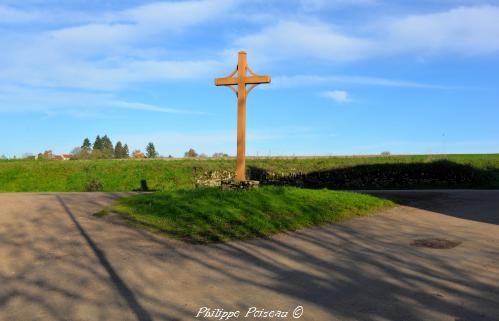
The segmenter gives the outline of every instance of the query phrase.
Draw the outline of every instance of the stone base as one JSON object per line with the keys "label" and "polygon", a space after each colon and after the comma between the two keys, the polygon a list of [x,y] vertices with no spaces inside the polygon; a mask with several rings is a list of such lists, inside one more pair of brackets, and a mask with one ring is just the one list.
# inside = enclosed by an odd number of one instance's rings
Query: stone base
{"label": "stone base", "polygon": [[224,189],[232,190],[241,189],[245,190],[258,187],[260,182],[259,181],[249,180],[242,181],[232,180],[223,180],[225,181],[221,181],[221,188]]}

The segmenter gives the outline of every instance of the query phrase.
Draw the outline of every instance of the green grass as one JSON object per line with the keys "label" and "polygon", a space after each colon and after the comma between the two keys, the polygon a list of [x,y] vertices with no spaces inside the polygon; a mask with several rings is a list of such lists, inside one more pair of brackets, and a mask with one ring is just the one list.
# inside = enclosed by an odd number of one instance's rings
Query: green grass
{"label": "green grass", "polygon": [[185,241],[196,243],[206,243],[266,236],[285,231],[291,231],[319,224],[340,222],[355,217],[367,215],[381,209],[394,206],[391,201],[357,193],[322,190],[313,190],[288,187],[273,187],[267,186],[246,191],[234,190],[223,190],[216,188],[184,189],[148,194],[143,194],[121,199],[116,204],[100,213],[117,212],[135,222],[166,234],[171,237]]}
{"label": "green grass", "polygon": [[[95,181],[101,183],[103,191],[131,191],[140,188],[140,180],[146,180],[149,187],[156,190],[167,191],[179,188],[187,188],[194,187],[196,177],[205,172],[216,170],[234,170],[235,160],[149,160],[145,161],[135,160],[57,161],[11,160],[0,160],[0,192],[75,192],[86,191],[89,183]],[[261,171],[283,175],[287,175],[295,173],[310,173],[340,169],[353,169],[341,173],[349,177],[350,173],[358,173],[357,167],[362,165],[405,164],[428,163],[438,160],[445,159],[457,164],[463,164],[471,166],[478,173],[472,177],[481,176],[480,181],[474,180],[460,187],[476,187],[499,188],[499,153],[488,155],[423,155],[379,157],[343,157],[304,159],[269,159],[247,160],[249,171],[257,172]],[[371,171],[367,174],[374,175],[371,180],[362,180],[362,184],[359,188],[376,188],[376,171]],[[390,169],[385,166],[381,169],[388,174]],[[447,183],[441,180],[439,187],[445,187]],[[397,175],[403,175],[400,171],[405,169],[397,168]],[[356,186],[345,185],[350,189]],[[418,186],[405,186],[409,188]],[[391,186],[382,186],[386,188]]]}

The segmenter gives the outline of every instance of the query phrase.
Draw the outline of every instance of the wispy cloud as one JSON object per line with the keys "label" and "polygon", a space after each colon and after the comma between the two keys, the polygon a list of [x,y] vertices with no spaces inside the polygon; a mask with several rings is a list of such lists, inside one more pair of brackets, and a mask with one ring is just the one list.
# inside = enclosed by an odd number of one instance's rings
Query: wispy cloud
{"label": "wispy cloud", "polygon": [[[86,90],[93,99],[82,100],[115,109],[109,101],[128,101],[117,97],[119,91],[138,84],[208,79],[227,68],[228,51],[232,62],[237,49],[244,48],[252,51],[252,61],[267,61],[272,68],[272,62],[282,60],[298,62],[305,58],[336,63],[351,63],[359,60],[401,54],[415,54],[419,55],[448,53],[473,54],[491,54],[499,52],[499,6],[466,6],[435,13],[398,16],[391,18],[382,17],[366,23],[370,28],[342,28],[331,21],[323,21],[313,12],[322,8],[378,4],[373,0],[296,1],[299,14],[284,15],[279,19],[247,19],[252,28],[242,28],[238,33],[250,30],[243,36],[236,37],[230,32],[225,33],[218,50],[208,47],[185,48],[179,35],[186,35],[191,28],[240,16],[241,0],[190,0],[186,1],[163,1],[134,6],[115,11],[81,12],[50,8],[12,6],[0,5],[0,25],[14,24],[14,28],[1,28],[0,33],[0,47],[9,49],[0,51],[0,84],[24,87],[24,95],[4,91],[0,99],[0,110],[38,109],[37,104],[55,110],[62,106],[79,109],[75,94],[67,94],[68,90]],[[301,86],[327,86],[341,84],[412,88],[445,89],[449,87],[434,84],[368,76],[328,75],[299,75],[273,77],[273,88],[287,88]],[[178,109],[147,105],[139,99],[136,105],[122,105],[121,108],[131,108],[162,112],[174,112]],[[49,22],[41,28],[31,28],[32,22]],[[307,2],[310,10],[302,11]],[[102,92],[100,96],[92,95],[95,91]],[[21,28],[15,28],[20,24],[26,24]],[[29,100],[36,95],[36,101]]]}
{"label": "wispy cloud", "polygon": [[351,101],[351,100],[347,91],[343,90],[332,90],[330,91],[326,91],[322,93],[322,96],[326,98],[330,99],[336,102],[336,103],[343,104]]}
{"label": "wispy cloud", "polygon": [[237,0],[188,0],[179,2],[171,1],[157,1],[134,6],[121,10],[103,10],[83,11],[64,9],[64,5],[55,6],[48,4],[38,5],[30,4],[26,1],[19,2],[14,6],[0,5],[0,24],[16,24],[38,22],[62,24],[61,23],[77,24],[81,23],[98,24],[104,26],[111,26],[118,23],[133,25],[138,29],[155,29],[155,33],[166,29],[171,30],[193,25],[210,20],[232,8],[237,4]]}
{"label": "wispy cloud", "polygon": [[153,32],[157,32],[167,30],[179,30],[186,27],[219,18],[229,10],[235,7],[237,0],[208,0],[194,1],[175,2],[169,1],[158,2],[147,4],[121,12],[116,17],[129,19],[139,27]]}
{"label": "wispy cloud", "polygon": [[[22,85],[112,90],[143,81],[181,80],[202,77],[220,67],[217,55],[211,55],[217,59],[202,57],[195,59],[182,58],[167,52],[164,48],[164,40],[191,27],[216,19],[235,6],[236,1],[230,0],[202,1],[168,2],[159,2],[135,7],[122,11],[96,14],[92,20],[82,24],[72,23],[66,27],[59,27],[42,30],[21,29],[12,32],[0,31],[0,47],[10,49],[0,52],[1,82]],[[45,11],[21,10],[0,6],[0,16],[10,21],[21,22],[35,20],[51,14]],[[162,42],[158,42],[157,35],[161,35]]]}
{"label": "wispy cloud", "polygon": [[273,77],[273,86],[269,86],[268,89],[277,88],[292,88],[302,86],[311,86],[339,84],[365,85],[370,86],[394,87],[409,88],[445,89],[450,89],[453,87],[432,84],[392,79],[388,79],[380,77],[360,76],[334,75],[327,76],[317,75],[296,75],[292,76],[277,76]]}
{"label": "wispy cloud", "polygon": [[208,113],[182,108],[175,108],[167,107],[155,104],[119,99],[113,93],[93,93],[77,91],[66,91],[57,89],[45,88],[31,88],[11,86],[2,86],[0,89],[0,112],[40,112],[49,115],[62,112],[78,116],[96,116],[105,109],[126,109],[175,114],[184,115],[205,115]]}
{"label": "wispy cloud", "polygon": [[379,0],[300,0],[300,4],[302,9],[308,12],[311,11],[315,11],[333,8],[340,8],[356,6],[371,6],[379,3]]}
{"label": "wispy cloud", "polygon": [[35,20],[40,17],[39,13],[20,10],[15,9],[4,5],[0,5],[0,24],[14,23],[29,22]]}
{"label": "wispy cloud", "polygon": [[370,28],[352,28],[346,29],[334,24],[313,19],[281,19],[276,24],[267,25],[259,31],[247,35],[237,40],[236,45],[259,53],[260,59],[273,60],[287,60],[299,58],[315,58],[338,63],[350,62],[363,59],[383,57],[394,55],[439,55],[451,53],[465,55],[487,55],[499,52],[499,14],[499,6],[484,5],[460,7],[441,12],[426,14],[419,14],[391,17],[383,17],[376,20],[365,22]]}
{"label": "wispy cloud", "polygon": [[[185,33],[188,28],[236,14],[234,9],[241,4],[234,0],[159,2],[142,5],[115,12],[99,12],[93,17],[87,14],[80,21],[89,21],[43,31],[0,32],[0,46],[10,49],[0,52],[1,83],[99,90],[114,90],[136,83],[152,81],[184,80],[206,77],[222,69],[228,56],[214,52],[210,56],[192,55],[188,58],[172,54],[158,42],[180,32]],[[234,54],[240,47],[253,51],[252,60],[259,61],[287,60],[296,61],[305,57],[341,63],[382,56],[398,54],[410,54],[423,55],[451,52],[466,54],[489,54],[499,51],[499,6],[468,6],[435,13],[381,19],[365,23],[371,25],[370,31],[345,29],[312,17],[300,19],[281,19],[276,22],[265,22],[260,30],[238,38],[227,52]],[[344,77],[299,76],[319,82],[341,82],[385,86],[433,88],[440,86],[370,77]],[[0,15],[5,21],[18,22],[47,18],[51,13],[47,11],[14,9],[6,6],[0,6]],[[315,6],[327,5],[328,1],[315,1]],[[359,5],[372,2],[359,0]],[[337,6],[345,1],[333,1]],[[293,82],[282,77],[280,81]]]}
{"label": "wispy cloud", "polygon": [[408,16],[400,18],[387,19],[384,23],[382,36],[388,40],[382,42],[383,50],[389,53],[404,53],[431,54],[454,53],[468,55],[492,54],[499,52],[499,6],[460,7],[442,12]]}
{"label": "wispy cloud", "polygon": [[120,89],[136,83],[155,81],[172,81],[198,79],[208,76],[221,69],[221,63],[213,60],[197,61],[175,60],[151,60],[129,61],[125,59],[107,63],[83,61],[63,60],[58,63],[38,63],[38,58],[24,64],[18,63],[5,68],[0,76],[0,80],[4,83],[15,83],[32,86],[88,89],[106,91]]}
{"label": "wispy cloud", "polygon": [[236,45],[242,48],[247,48],[253,52],[258,53],[258,58],[266,57],[267,60],[292,59],[302,57],[320,58],[327,60],[343,62],[353,61],[365,57],[368,52],[372,50],[374,45],[371,40],[349,35],[337,29],[333,26],[329,24],[316,21],[280,21],[275,25],[267,26],[263,30],[240,38],[236,41]]}
{"label": "wispy cloud", "polygon": [[166,113],[180,114],[197,115],[205,115],[208,113],[203,112],[184,110],[164,107],[156,105],[150,104],[141,103],[124,101],[114,100],[112,100],[104,103],[111,107],[139,110]]}

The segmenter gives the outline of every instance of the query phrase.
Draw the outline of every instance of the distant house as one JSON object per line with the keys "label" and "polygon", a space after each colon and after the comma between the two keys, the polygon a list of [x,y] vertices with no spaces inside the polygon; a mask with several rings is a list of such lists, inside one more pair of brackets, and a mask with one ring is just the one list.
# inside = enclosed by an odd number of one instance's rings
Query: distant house
{"label": "distant house", "polygon": [[51,159],[54,160],[69,160],[74,156],[71,154],[63,154],[61,155],[53,155]]}

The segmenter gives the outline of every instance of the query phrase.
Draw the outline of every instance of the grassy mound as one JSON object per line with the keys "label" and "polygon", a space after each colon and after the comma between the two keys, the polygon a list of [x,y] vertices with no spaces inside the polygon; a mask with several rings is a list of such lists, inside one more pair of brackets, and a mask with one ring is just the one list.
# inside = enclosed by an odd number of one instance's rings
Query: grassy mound
{"label": "grassy mound", "polygon": [[153,228],[175,238],[194,243],[203,243],[223,241],[234,239],[247,239],[259,236],[267,236],[280,232],[289,231],[320,224],[338,222],[358,216],[362,216],[393,205],[390,201],[363,194],[325,190],[312,190],[289,187],[263,187],[247,191],[227,191],[215,188],[195,189],[182,189],[166,192],[138,195],[122,199],[108,210],[122,214],[133,221]]}

